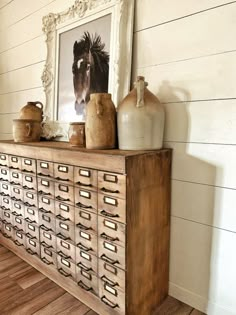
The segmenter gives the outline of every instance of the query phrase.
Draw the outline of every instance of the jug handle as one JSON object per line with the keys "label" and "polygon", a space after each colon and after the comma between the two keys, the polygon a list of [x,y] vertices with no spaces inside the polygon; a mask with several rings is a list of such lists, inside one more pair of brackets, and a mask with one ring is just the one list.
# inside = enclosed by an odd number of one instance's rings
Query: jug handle
{"label": "jug handle", "polygon": [[32,133],[32,127],[30,123],[27,123],[26,125],[28,129],[27,135],[25,136],[30,137]]}
{"label": "jug handle", "polygon": [[96,105],[96,111],[98,116],[101,116],[103,113],[103,107],[101,101],[101,96],[98,96],[95,103]]}
{"label": "jug handle", "polygon": [[[40,109],[43,109],[43,105],[40,101],[36,101],[35,103],[34,101],[34,105],[38,107],[40,107]],[[41,105],[39,106],[36,105]]]}
{"label": "jug handle", "polygon": [[144,105],[144,95],[145,81],[141,79],[136,82],[137,96],[137,102],[136,107],[143,107]]}

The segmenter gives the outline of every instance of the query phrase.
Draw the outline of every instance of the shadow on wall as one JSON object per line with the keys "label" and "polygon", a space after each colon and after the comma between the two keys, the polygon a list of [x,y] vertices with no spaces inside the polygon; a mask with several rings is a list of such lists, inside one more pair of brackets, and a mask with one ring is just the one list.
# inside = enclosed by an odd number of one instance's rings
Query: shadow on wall
{"label": "shadow on wall", "polygon": [[215,193],[213,188],[207,196],[207,200],[201,201],[197,191],[203,186],[199,183],[210,183],[215,184],[216,172],[216,167],[209,163],[193,156],[194,150],[191,146],[191,118],[189,110],[191,103],[191,93],[184,89],[176,86],[172,86],[169,81],[163,81],[159,89],[157,96],[165,108],[166,114],[166,120],[164,136],[164,147],[173,148],[172,173],[171,239],[170,258],[170,294],[188,304],[206,312],[211,282],[211,263],[212,237],[213,229],[209,226],[203,224],[199,224],[200,208],[206,208],[207,202],[208,220],[213,226],[215,202]]}

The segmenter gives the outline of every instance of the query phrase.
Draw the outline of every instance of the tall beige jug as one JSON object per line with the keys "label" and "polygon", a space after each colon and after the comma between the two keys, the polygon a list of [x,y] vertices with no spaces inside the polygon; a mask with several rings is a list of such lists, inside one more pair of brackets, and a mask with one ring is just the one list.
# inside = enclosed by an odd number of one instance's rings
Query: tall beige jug
{"label": "tall beige jug", "polygon": [[134,84],[134,88],[124,99],[118,106],[117,123],[118,121],[118,135],[119,149],[128,150],[145,150],[158,149],[162,148],[163,142],[165,115],[164,109],[157,97],[148,90],[144,77],[139,76]]}
{"label": "tall beige jug", "polygon": [[37,101],[35,102],[27,102],[27,104],[23,107],[21,108],[20,113],[20,119],[29,119],[36,120],[40,122],[43,120],[43,105],[41,102]]}
{"label": "tall beige jug", "polygon": [[86,121],[85,125],[86,143],[86,148],[91,149],[110,149],[115,147],[116,143],[116,110],[114,105],[111,99],[111,94],[105,93],[96,93],[90,95],[90,100],[86,107]]}

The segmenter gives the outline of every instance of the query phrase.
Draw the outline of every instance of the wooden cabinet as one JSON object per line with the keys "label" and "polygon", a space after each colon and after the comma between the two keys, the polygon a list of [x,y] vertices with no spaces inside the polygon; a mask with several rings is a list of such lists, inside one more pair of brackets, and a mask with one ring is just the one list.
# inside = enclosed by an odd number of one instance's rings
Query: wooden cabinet
{"label": "wooden cabinet", "polygon": [[151,315],[168,293],[170,204],[170,185],[171,151],[167,149],[152,151],[91,150],[71,148],[67,143],[45,142],[24,144],[2,141],[0,147],[0,242],[13,251],[101,315]]}

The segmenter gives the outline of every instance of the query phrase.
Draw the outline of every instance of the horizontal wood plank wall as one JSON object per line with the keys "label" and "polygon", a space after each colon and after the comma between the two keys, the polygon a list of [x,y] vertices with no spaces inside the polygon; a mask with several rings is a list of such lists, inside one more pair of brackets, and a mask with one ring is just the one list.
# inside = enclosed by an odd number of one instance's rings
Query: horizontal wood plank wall
{"label": "horizontal wood plank wall", "polygon": [[236,313],[236,302],[235,298],[236,286],[236,273],[235,269],[236,257],[234,249],[236,245],[236,214],[235,210],[236,194],[235,166],[236,156],[236,91],[235,87],[236,77],[236,38],[232,31],[236,26],[236,1],[216,0],[182,0],[178,1],[166,0],[136,0],[136,9],[132,76],[134,82],[136,75],[144,75],[151,91],[158,96],[166,108],[165,146],[173,148],[172,183],[171,259],[170,264],[170,294],[179,299],[211,315],[232,315]]}

